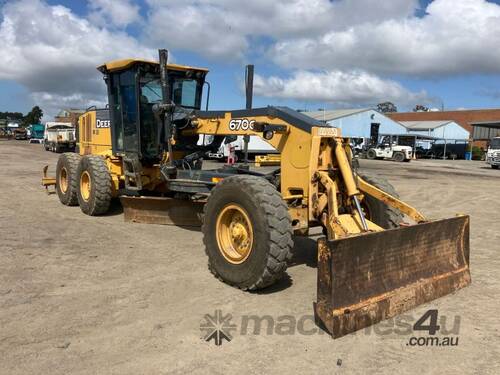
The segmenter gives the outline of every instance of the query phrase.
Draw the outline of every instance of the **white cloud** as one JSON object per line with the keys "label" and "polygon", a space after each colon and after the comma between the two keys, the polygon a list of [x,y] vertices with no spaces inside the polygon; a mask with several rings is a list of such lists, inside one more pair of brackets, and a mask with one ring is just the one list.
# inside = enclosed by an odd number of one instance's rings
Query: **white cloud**
{"label": "white cloud", "polygon": [[60,6],[50,6],[38,0],[22,0],[6,4],[2,9],[2,20],[0,26],[0,39],[2,43],[2,63],[0,67],[0,79],[17,81],[32,92],[37,103],[50,115],[54,109],[66,106],[88,107],[95,100],[105,100],[105,85],[100,74],[96,69],[97,65],[113,59],[131,57],[154,58],[155,54],[154,50],[146,48],[135,39],[122,32],[114,32],[95,26],[87,20],[77,16],[67,8]]}
{"label": "white cloud", "polygon": [[[408,91],[393,78],[403,75],[417,77],[456,75],[471,73],[500,73],[500,5],[481,0],[436,0],[429,4],[423,17],[414,16],[419,0],[376,1],[372,0],[255,0],[246,2],[230,0],[146,0],[147,18],[141,19],[139,7],[133,1],[89,0],[89,13],[85,18],[62,6],[50,6],[43,0],[8,1],[1,9],[0,40],[2,44],[2,63],[0,67],[0,79],[13,80],[25,86],[42,105],[55,107],[64,103],[84,107],[94,100],[105,101],[105,87],[95,66],[107,60],[123,57],[156,58],[156,47],[166,47],[175,51],[186,50],[221,63],[251,61],[259,66],[268,66],[269,58],[281,69],[280,76],[260,77],[261,95],[304,100],[337,101],[355,104],[376,102],[378,98],[402,103],[418,101],[426,94]],[[138,36],[127,35],[126,30],[130,24],[140,25],[142,34]]]}
{"label": "white cloud", "polygon": [[62,109],[68,108],[81,109],[85,109],[94,106],[100,108],[104,108],[108,102],[107,97],[104,92],[98,94],[81,92],[76,91],[67,95],[63,94],[43,92],[32,92],[31,95],[34,102],[44,110],[44,121],[50,121],[51,118]]}
{"label": "white cloud", "polygon": [[385,80],[372,74],[362,71],[350,71],[346,72],[335,70],[317,73],[302,71],[295,72],[291,77],[285,79],[273,76],[265,78],[257,75],[254,81],[255,95],[287,99],[294,99],[306,101],[329,102],[344,105],[374,105],[383,101],[390,101],[405,105],[432,101],[425,92],[410,92],[393,80]]}
{"label": "white cloud", "polygon": [[146,27],[147,39],[156,45],[167,43],[171,48],[188,50],[219,61],[249,59],[259,55],[263,40],[269,47],[269,57],[280,66],[289,69],[360,69],[379,74],[402,74],[412,76],[457,75],[465,73],[500,73],[500,5],[483,0],[436,0],[430,3],[421,17],[414,14],[419,5],[417,0],[376,1],[370,0],[274,0],[235,1],[231,0],[149,0],[150,9]]}
{"label": "white cloud", "polygon": [[[384,89],[392,89],[392,97],[412,98],[400,84],[396,89],[392,81],[377,77],[409,76],[414,77],[435,77],[479,73],[500,73],[500,5],[483,0],[435,0],[428,5],[425,12],[415,15],[420,3],[416,0],[374,1],[370,0],[274,0],[235,1],[231,0],[148,0],[150,9],[146,30],[147,39],[156,45],[166,43],[169,48],[188,50],[220,62],[271,60],[294,77],[320,69],[349,76],[356,72],[363,72],[383,83]],[[369,97],[380,96],[378,92],[371,89],[365,94]],[[304,95],[298,90],[294,95],[287,93],[287,97],[299,97]],[[345,91],[347,97],[357,89]],[[356,97],[364,96],[359,92]]]}
{"label": "white cloud", "polygon": [[170,49],[176,49],[194,51],[202,55],[219,59],[235,59],[242,58],[244,52],[249,46],[247,39],[235,29],[235,23],[233,19],[226,17],[226,14],[216,7],[209,5],[205,6],[190,4],[190,0],[185,2],[167,1],[168,4],[153,4],[146,25],[147,40],[153,45],[165,46]]}
{"label": "white cloud", "polygon": [[147,23],[147,34],[152,43],[168,43],[171,47],[193,51],[214,59],[224,60],[241,58],[246,54],[251,53],[252,43],[255,37],[269,37],[273,40],[294,37],[313,37],[331,30],[348,27],[351,23],[378,22],[394,18],[406,17],[412,14],[418,4],[418,0],[393,0],[389,2],[381,2],[370,0],[342,0],[338,1],[322,0],[255,0],[249,1],[219,0],[148,0],[150,7]]}
{"label": "white cloud", "polygon": [[111,24],[118,27],[123,27],[136,22],[140,22],[139,6],[134,4],[129,0],[89,0],[89,7],[91,11],[89,16],[90,20],[99,25],[104,26]]}
{"label": "white cloud", "polygon": [[427,14],[423,18],[411,17],[385,20],[381,22],[363,22],[338,30],[331,30],[314,38],[310,37],[291,38],[279,41],[271,48],[270,55],[275,62],[283,67],[308,69],[312,68],[341,69],[359,68],[373,72],[387,74],[401,74],[419,76],[448,75],[470,73],[500,73],[500,6],[483,0],[435,0],[426,9]]}

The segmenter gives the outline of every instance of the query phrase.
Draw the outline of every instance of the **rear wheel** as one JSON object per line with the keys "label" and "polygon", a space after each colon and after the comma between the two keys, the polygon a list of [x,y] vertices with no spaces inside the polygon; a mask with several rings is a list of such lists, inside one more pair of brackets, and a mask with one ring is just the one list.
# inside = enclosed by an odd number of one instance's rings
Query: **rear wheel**
{"label": "rear wheel", "polygon": [[490,166],[494,169],[498,169],[499,167],[499,165],[492,165]]}
{"label": "rear wheel", "polygon": [[[367,194],[366,193],[362,204],[361,204],[366,217],[371,221],[385,229],[397,228],[403,220],[403,216],[400,211],[382,202]],[[360,177],[370,184],[382,190],[396,198],[400,198],[395,189],[385,178],[377,177],[359,173]]]}
{"label": "rear wheel", "polygon": [[78,204],[77,191],[78,178],[77,171],[79,163],[81,158],[80,155],[72,153],[65,153],[60,155],[58,161],[56,169],[56,189],[60,202],[69,206],[74,206]]}
{"label": "rear wheel", "polygon": [[404,153],[400,152],[395,152],[393,155],[393,160],[397,162],[403,162],[405,160],[405,156]]}
{"label": "rear wheel", "polygon": [[82,211],[86,214],[92,216],[100,215],[105,213],[109,210],[112,194],[111,176],[108,169],[105,161],[102,157],[93,155],[88,155],[81,158],[78,168],[77,176],[78,176],[77,192],[78,202]]}
{"label": "rear wheel", "polygon": [[203,228],[203,239],[208,257],[209,268],[214,275],[226,283],[244,290],[255,290],[264,288],[274,283],[282,277],[287,267],[287,262],[291,257],[291,249],[293,245],[291,221],[287,207],[280,194],[273,185],[263,178],[255,176],[235,176],[224,179],[213,189],[204,210]]}

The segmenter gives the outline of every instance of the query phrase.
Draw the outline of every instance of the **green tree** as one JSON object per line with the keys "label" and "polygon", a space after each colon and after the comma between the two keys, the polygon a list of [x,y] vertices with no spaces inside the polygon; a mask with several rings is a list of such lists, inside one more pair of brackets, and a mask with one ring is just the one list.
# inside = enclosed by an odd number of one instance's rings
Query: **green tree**
{"label": "green tree", "polygon": [[377,110],[382,113],[393,113],[398,111],[396,105],[395,105],[391,102],[388,101],[388,102],[379,103],[377,106]]}
{"label": "green tree", "polygon": [[16,120],[20,120],[23,118],[23,114],[19,112],[0,112],[0,119],[7,119]]}
{"label": "green tree", "polygon": [[32,124],[36,124],[41,122],[40,121],[43,116],[43,110],[38,106],[34,106],[29,113],[25,116],[23,120],[23,124],[24,126],[28,126]]}
{"label": "green tree", "polygon": [[417,104],[413,110],[413,112],[429,112],[429,108],[423,105],[419,104]]}

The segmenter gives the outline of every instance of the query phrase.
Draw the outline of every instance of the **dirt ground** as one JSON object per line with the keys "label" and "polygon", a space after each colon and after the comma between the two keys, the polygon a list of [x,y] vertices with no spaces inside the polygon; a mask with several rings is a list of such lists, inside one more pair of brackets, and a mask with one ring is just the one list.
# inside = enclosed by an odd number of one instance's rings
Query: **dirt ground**
{"label": "dirt ground", "polygon": [[[405,163],[362,161],[362,169],[387,177],[404,199],[432,218],[452,217],[457,213],[471,214],[471,269],[473,282],[470,287],[415,309],[406,316],[411,325],[429,309],[438,309],[439,317],[459,340],[456,346],[408,346],[411,336],[426,336],[425,332],[398,332],[390,321],[335,340],[317,331],[310,319],[316,294],[315,241],[297,238],[287,279],[264,293],[246,293],[232,288],[215,279],[208,271],[200,231],[176,227],[125,223],[118,205],[109,216],[87,217],[78,208],[60,205],[56,195],[47,195],[40,185],[41,168],[48,163],[54,172],[57,155],[43,150],[42,146],[19,141],[0,141],[0,374],[102,374],[269,373],[421,373],[463,373],[500,374],[500,340],[498,312],[500,308],[500,262],[499,199],[500,171],[488,169],[482,162],[424,161]],[[204,340],[200,327],[207,313],[213,315],[217,309],[232,316],[232,340],[219,346]],[[256,335],[251,329],[244,333],[240,324],[247,315],[269,316],[275,323],[294,320],[303,322],[306,329],[283,330],[276,324]],[[452,330],[456,318],[459,324]]]}

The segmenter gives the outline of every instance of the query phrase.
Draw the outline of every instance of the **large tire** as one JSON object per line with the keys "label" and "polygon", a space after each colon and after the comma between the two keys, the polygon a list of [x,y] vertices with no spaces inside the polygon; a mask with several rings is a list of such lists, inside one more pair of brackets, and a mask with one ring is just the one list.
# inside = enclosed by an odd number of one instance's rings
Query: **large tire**
{"label": "large tire", "polygon": [[[216,277],[230,285],[246,290],[255,290],[264,288],[274,283],[282,277],[286,271],[287,263],[291,258],[291,250],[293,246],[291,220],[287,207],[280,194],[273,185],[261,177],[246,175],[227,177],[213,189],[204,210],[204,216],[202,230],[210,270]],[[228,213],[231,209],[244,212],[236,219],[230,220],[231,224],[241,222],[241,217],[246,216],[245,223],[249,224],[252,240],[245,242],[248,250],[245,256],[235,252],[238,256],[231,259],[227,249],[234,251],[238,240],[227,240],[225,246],[219,244],[224,244],[224,233],[220,229]],[[226,238],[234,238],[234,233],[230,229],[226,231],[232,235]]]}
{"label": "large tire", "polygon": [[405,158],[405,156],[403,152],[395,152],[393,155],[393,160],[397,162],[404,162]]}
{"label": "large tire", "polygon": [[86,214],[92,216],[102,215],[109,210],[112,194],[112,185],[111,176],[106,164],[105,159],[99,156],[93,155],[85,155],[80,161],[77,174],[78,178],[77,191],[78,202],[82,211]]}
{"label": "large tire", "polygon": [[[362,206],[368,219],[381,227],[385,229],[397,228],[402,221],[403,223],[403,216],[401,212],[365,193],[365,197],[362,203]],[[371,176],[363,173],[359,173],[360,177],[370,184],[399,199],[399,196],[394,187],[384,178]]]}
{"label": "large tire", "polygon": [[369,149],[366,155],[367,159],[372,160],[373,160],[377,159],[377,155],[375,150],[371,149]]}
{"label": "large tire", "polygon": [[61,203],[68,206],[74,206],[78,204],[77,189],[78,181],[79,181],[77,172],[79,163],[81,158],[80,155],[72,153],[62,153],[59,157],[56,169],[56,191]]}

